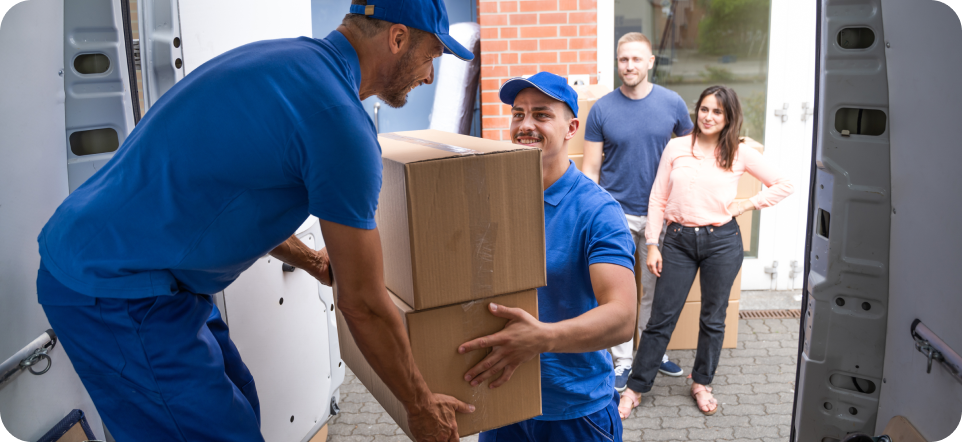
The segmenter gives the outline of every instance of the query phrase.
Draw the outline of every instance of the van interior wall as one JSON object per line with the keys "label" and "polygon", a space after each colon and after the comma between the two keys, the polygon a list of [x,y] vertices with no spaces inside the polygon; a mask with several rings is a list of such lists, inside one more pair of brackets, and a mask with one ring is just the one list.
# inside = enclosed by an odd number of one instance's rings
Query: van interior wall
{"label": "van interior wall", "polygon": [[[51,328],[36,296],[36,278],[40,260],[36,239],[42,227],[68,193],[67,144],[64,99],[64,79],[59,73],[64,67],[64,2],[57,0],[28,0],[11,6],[0,4],[0,60],[20,60],[16,63],[0,63],[0,154],[3,158],[0,162],[0,325],[0,360],[5,360]],[[5,431],[22,440],[37,440],[75,408],[83,410],[97,439],[104,437],[102,422],[60,344],[48,354],[53,364],[46,374],[37,376],[21,372],[0,388],[0,417]]]}

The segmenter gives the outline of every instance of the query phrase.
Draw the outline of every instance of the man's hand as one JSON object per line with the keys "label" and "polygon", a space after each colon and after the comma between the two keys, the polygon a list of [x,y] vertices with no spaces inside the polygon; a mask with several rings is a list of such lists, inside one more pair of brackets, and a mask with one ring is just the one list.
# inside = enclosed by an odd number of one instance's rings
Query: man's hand
{"label": "man's hand", "polygon": [[313,250],[295,236],[291,236],[286,241],[270,251],[270,255],[294,267],[302,269],[326,286],[332,286],[333,282],[333,275],[327,250],[326,247],[319,251]]}
{"label": "man's hand", "polygon": [[474,411],[475,407],[450,396],[441,394],[432,394],[426,404],[409,408],[408,413],[408,422],[410,430],[418,442],[439,442],[458,441],[459,439],[455,413],[470,413]]}
{"label": "man's hand", "polygon": [[489,388],[496,388],[507,382],[519,366],[547,350],[544,346],[549,340],[549,326],[541,322],[522,309],[490,303],[489,310],[494,316],[510,319],[502,331],[467,342],[459,347],[458,352],[463,354],[484,348],[493,348],[492,352],[465,374],[464,379],[475,386],[501,373],[500,377],[489,385]]}
{"label": "man's hand", "polygon": [[328,253],[326,247],[325,247],[318,251],[317,250],[316,260],[317,264],[314,269],[314,273],[310,273],[319,281],[326,286],[333,287],[333,273]]}

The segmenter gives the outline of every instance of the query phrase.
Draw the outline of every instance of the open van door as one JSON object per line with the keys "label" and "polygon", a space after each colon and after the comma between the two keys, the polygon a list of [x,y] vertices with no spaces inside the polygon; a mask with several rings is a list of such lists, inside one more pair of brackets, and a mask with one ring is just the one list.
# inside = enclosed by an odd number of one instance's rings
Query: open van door
{"label": "open van door", "polygon": [[962,382],[957,352],[962,351],[962,327],[958,318],[962,307],[958,275],[962,262],[962,236],[955,224],[961,219],[962,155],[958,117],[962,96],[962,27],[955,10],[936,0],[819,0],[813,168],[808,226],[806,274],[792,433],[792,441],[834,442],[856,432],[872,436],[887,434],[896,442],[920,440],[935,441],[948,437],[959,425],[962,414]]}

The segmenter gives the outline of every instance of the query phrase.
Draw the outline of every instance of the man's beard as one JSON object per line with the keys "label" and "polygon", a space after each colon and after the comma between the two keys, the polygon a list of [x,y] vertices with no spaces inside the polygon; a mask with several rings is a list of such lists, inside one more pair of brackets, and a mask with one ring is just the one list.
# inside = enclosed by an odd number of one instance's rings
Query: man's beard
{"label": "man's beard", "polygon": [[630,82],[626,80],[624,76],[622,76],[622,80],[624,85],[630,88],[637,86],[643,81],[647,78],[647,75],[640,75],[640,74],[636,76],[635,80],[634,80]]}
{"label": "man's beard", "polygon": [[417,47],[413,47],[403,55],[396,63],[393,71],[394,75],[389,84],[385,87],[383,91],[377,94],[387,105],[393,108],[400,108],[406,104],[407,100],[407,95],[414,83],[418,82],[418,80],[411,81],[407,79],[414,66],[413,55]]}
{"label": "man's beard", "polygon": [[540,142],[544,143],[544,136],[534,131],[530,131],[526,132],[519,131],[515,136],[515,141],[518,141],[518,138],[524,137],[531,138],[536,138]]}

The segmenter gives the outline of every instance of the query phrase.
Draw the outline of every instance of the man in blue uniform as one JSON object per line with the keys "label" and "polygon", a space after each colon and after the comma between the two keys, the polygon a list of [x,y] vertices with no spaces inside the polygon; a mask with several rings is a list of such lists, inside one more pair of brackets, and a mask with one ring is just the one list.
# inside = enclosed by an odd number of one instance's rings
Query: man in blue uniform
{"label": "man in blue uniform", "polygon": [[618,397],[615,391],[612,358],[605,349],[630,338],[634,328],[636,289],[633,271],[635,246],[620,206],[609,194],[580,172],[567,158],[567,142],[578,132],[577,95],[562,77],[543,72],[526,79],[516,78],[507,81],[500,90],[501,101],[512,106],[510,133],[514,143],[541,148],[542,152],[546,231],[547,286],[538,289],[539,319],[519,309],[490,304],[491,314],[510,320],[502,331],[464,344],[458,350],[463,353],[490,346],[492,352],[464,376],[473,386],[489,378],[498,377],[489,386],[496,388],[507,382],[520,364],[541,353],[542,416],[480,434],[480,442],[560,442],[621,441],[622,425],[617,413]]}
{"label": "man in blue uniform", "polygon": [[[410,89],[433,80],[432,60],[447,50],[466,60],[473,55],[448,35],[448,20],[442,0],[355,0],[342,25],[323,39],[301,38],[258,42],[232,50],[202,65],[161,97],[106,165],[64,201],[39,234],[38,298],[110,432],[120,441],[262,441],[255,385],[209,295],[221,291],[262,255],[270,253],[329,284],[335,276],[339,285],[338,305],[368,362],[407,408],[413,434],[423,441],[458,440],[454,412],[470,412],[474,408],[451,397],[430,393],[414,363],[401,320],[384,289],[380,242],[374,218],[381,182],[381,159],[374,126],[360,101],[375,94],[391,106],[402,106]],[[292,235],[309,214],[319,217],[331,264]]]}

